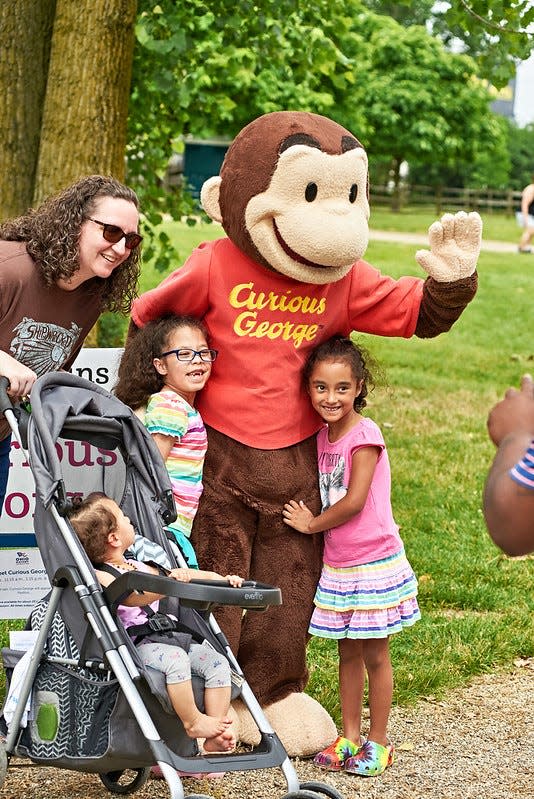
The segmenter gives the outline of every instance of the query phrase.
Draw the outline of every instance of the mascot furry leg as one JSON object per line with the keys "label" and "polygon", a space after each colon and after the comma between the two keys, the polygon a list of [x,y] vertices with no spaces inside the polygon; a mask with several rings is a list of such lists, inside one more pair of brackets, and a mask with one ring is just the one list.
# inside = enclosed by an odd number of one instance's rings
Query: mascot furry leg
{"label": "mascot furry leg", "polygon": [[[301,496],[318,512],[320,504],[317,480],[315,436],[295,446],[276,450],[256,450],[243,446],[212,429],[208,429],[209,444],[204,473],[204,491],[196,519],[192,538],[198,557],[204,568],[231,574],[241,569],[244,561],[250,563],[249,574],[252,579],[279,586],[282,592],[283,610],[273,607],[262,613],[249,612],[244,617],[239,609],[225,608],[216,616],[256,697],[265,710],[266,715],[290,754],[311,755],[328,745],[337,736],[335,725],[322,706],[303,692],[308,676],[305,657],[308,625],[322,562],[322,536],[303,535],[292,530],[283,523],[281,509],[288,497]],[[240,703],[235,703],[241,723],[240,740],[253,743],[260,739],[250,715]]]}

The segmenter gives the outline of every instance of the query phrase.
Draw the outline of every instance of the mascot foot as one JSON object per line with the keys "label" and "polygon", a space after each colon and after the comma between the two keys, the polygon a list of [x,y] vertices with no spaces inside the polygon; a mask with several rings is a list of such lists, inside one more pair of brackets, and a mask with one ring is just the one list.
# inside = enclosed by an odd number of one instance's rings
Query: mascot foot
{"label": "mascot foot", "polygon": [[[331,744],[336,738],[338,734],[335,724],[325,709],[315,700],[304,693],[293,693],[287,697],[263,708],[266,717],[272,727],[277,734],[290,757],[311,757]],[[260,734],[250,713],[241,700],[235,700],[232,705],[239,719],[239,738],[242,743],[256,745],[260,740]]]}

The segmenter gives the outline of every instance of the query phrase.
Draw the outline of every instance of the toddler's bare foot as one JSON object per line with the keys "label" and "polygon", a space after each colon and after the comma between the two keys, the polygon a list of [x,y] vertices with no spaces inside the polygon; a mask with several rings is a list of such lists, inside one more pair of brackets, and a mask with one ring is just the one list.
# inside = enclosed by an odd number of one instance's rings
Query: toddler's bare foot
{"label": "toddler's bare foot", "polygon": [[231,723],[231,719],[226,717],[218,718],[199,713],[192,721],[188,723],[184,722],[184,727],[188,736],[192,738],[207,738],[212,739],[222,734]]}
{"label": "toddler's bare foot", "polygon": [[204,741],[203,748],[206,752],[227,752],[233,750],[236,745],[236,737],[232,730],[226,730],[215,736],[208,738]]}

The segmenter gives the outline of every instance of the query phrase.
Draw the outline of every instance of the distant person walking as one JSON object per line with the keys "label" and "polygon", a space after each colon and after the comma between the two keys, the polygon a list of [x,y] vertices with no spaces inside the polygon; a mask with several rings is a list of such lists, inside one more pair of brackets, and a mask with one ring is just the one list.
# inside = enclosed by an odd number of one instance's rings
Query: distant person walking
{"label": "distant person walking", "polygon": [[519,225],[524,228],[520,239],[518,249],[520,253],[531,253],[532,249],[530,243],[534,235],[534,174],[531,175],[531,183],[523,189],[521,199],[521,210],[516,213],[516,218]]}

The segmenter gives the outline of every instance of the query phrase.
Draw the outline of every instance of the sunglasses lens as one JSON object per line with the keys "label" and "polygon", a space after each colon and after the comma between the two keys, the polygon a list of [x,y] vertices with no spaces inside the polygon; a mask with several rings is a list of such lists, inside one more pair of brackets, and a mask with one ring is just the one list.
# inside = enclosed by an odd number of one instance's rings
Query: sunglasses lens
{"label": "sunglasses lens", "polygon": [[103,235],[104,239],[110,243],[114,244],[120,241],[121,238],[125,235],[121,228],[117,226],[109,224],[103,224]]}
{"label": "sunglasses lens", "polygon": [[117,244],[123,237],[125,241],[125,245],[128,249],[132,250],[138,247],[142,240],[142,236],[135,232],[126,233],[118,226],[110,224],[102,224],[103,230],[103,238],[108,242],[112,244]]}
{"label": "sunglasses lens", "polygon": [[142,240],[142,235],[132,232],[125,235],[125,244],[128,249],[132,250],[138,247]]}

